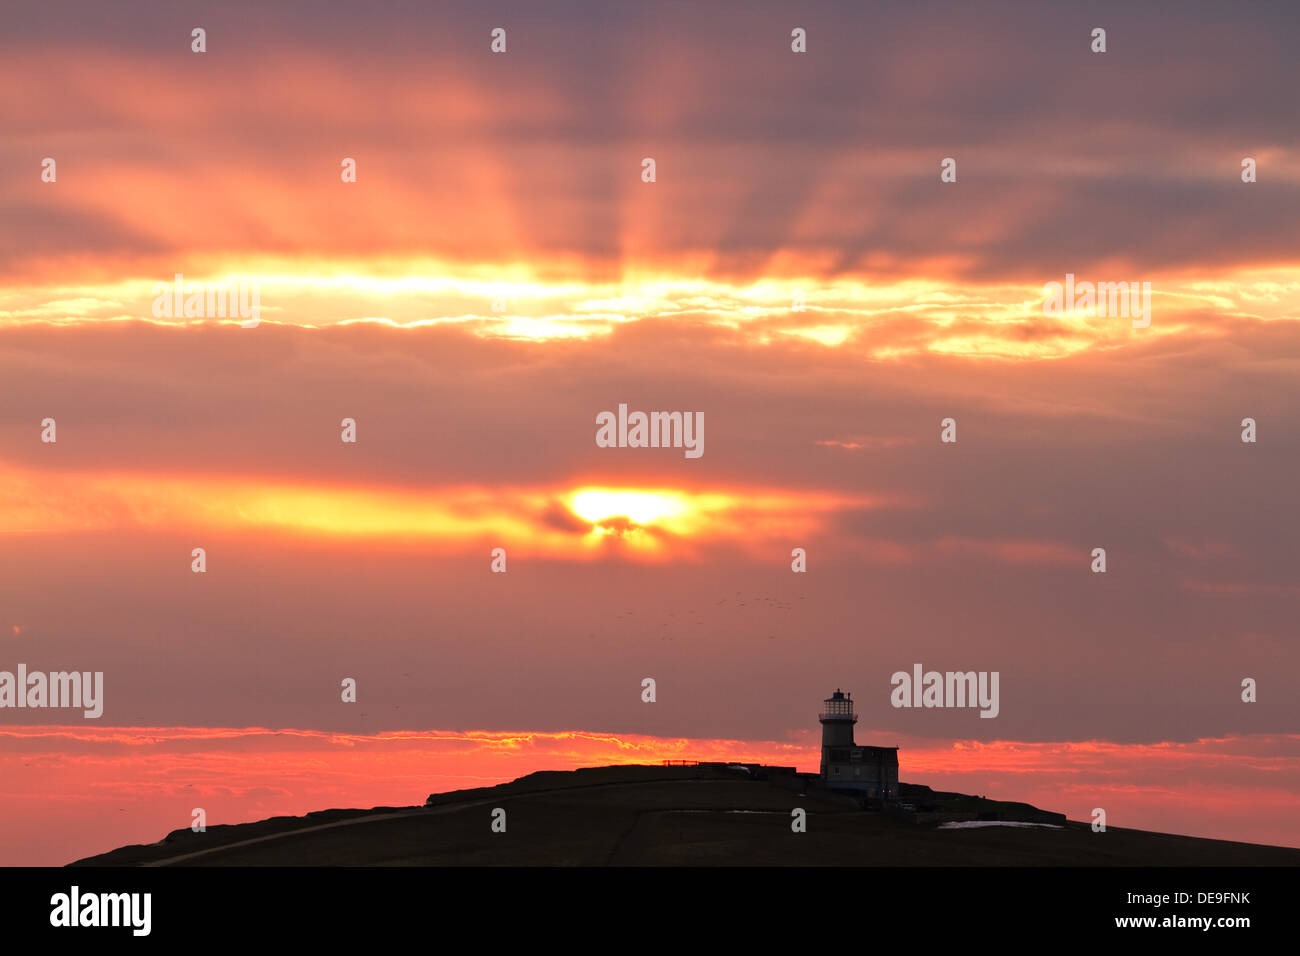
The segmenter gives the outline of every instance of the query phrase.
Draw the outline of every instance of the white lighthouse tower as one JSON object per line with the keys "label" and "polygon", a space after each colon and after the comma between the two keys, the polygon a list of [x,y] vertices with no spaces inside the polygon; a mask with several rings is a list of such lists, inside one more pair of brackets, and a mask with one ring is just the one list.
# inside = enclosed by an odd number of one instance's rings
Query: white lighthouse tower
{"label": "white lighthouse tower", "polygon": [[823,729],[822,742],[821,775],[826,778],[830,759],[831,749],[850,748],[854,746],[854,726],[857,719],[850,696],[837,689],[832,696],[824,700],[824,707],[819,719]]}

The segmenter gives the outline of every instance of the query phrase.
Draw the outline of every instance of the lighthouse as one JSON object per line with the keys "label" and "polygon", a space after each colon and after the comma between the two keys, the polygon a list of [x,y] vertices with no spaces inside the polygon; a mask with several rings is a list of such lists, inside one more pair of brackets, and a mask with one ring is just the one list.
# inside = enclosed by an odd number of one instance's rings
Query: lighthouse
{"label": "lighthouse", "polygon": [[888,802],[898,800],[898,748],[863,746],[855,744],[854,727],[858,719],[850,695],[838,689],[824,701],[819,720],[822,726],[822,750],[820,776],[824,785],[831,789],[850,791],[870,801]]}
{"label": "lighthouse", "polygon": [[850,696],[837,689],[832,696],[824,700],[823,710],[819,717],[822,728],[822,748],[821,775],[826,777],[829,754],[832,748],[850,748],[854,746],[854,726],[857,719]]}

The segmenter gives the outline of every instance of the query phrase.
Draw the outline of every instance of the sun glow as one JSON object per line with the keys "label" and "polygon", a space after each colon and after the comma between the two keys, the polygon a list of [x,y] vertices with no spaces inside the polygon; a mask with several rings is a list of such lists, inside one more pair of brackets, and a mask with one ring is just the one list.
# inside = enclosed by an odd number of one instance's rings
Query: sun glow
{"label": "sun glow", "polygon": [[644,525],[679,518],[690,510],[689,502],[682,496],[674,492],[662,491],[583,489],[572,495],[570,506],[576,515],[593,524],[600,524],[614,518],[624,517],[637,524]]}
{"label": "sun glow", "polygon": [[[1029,281],[978,285],[937,278],[868,283],[860,278],[783,277],[752,284],[653,274],[598,280],[556,278],[519,265],[471,266],[420,259],[408,260],[282,262],[273,258],[222,261],[213,269],[185,273],[185,279],[206,284],[245,280],[260,289],[261,319],[267,324],[317,329],[370,324],[409,329],[451,325],[472,336],[532,341],[595,339],[642,320],[662,320],[727,329],[758,345],[803,341],[885,360],[926,353],[980,360],[1047,360],[1166,335],[1224,335],[1225,322],[1295,321],[1300,300],[1300,271],[1290,269],[1241,270],[1213,278],[1156,277],[1158,321],[1137,336],[1128,321],[1096,316],[1096,308],[1050,318],[1043,315],[1043,286]],[[109,282],[68,285],[61,278],[0,286],[0,327],[29,324],[68,325],[136,320],[158,325],[239,325],[240,319],[192,317],[154,318],[152,306],[155,284],[173,279],[170,269],[150,267],[151,274]]]}
{"label": "sun glow", "polygon": [[[153,530],[181,527],[274,535],[399,542],[422,542],[450,547],[481,548],[487,542],[511,541],[512,552],[591,559],[610,547],[626,547],[647,557],[688,552],[693,546],[728,541],[754,547],[764,539],[811,533],[840,508],[879,505],[871,499],[832,493],[763,488],[692,491],[653,488],[444,486],[435,488],[394,487],[260,479],[254,476],[59,472],[30,471],[0,464],[0,535],[108,530],[118,528]],[[556,523],[556,511],[567,511],[573,519]]]}

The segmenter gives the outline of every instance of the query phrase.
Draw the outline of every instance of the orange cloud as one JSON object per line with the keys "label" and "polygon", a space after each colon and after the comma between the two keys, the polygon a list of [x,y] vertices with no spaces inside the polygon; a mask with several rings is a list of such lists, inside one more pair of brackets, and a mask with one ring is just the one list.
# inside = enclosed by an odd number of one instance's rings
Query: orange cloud
{"label": "orange cloud", "polygon": [[570,557],[596,556],[617,542],[631,553],[653,558],[669,542],[720,541],[750,544],[773,537],[812,534],[838,509],[880,507],[886,500],[830,493],[759,489],[697,490],[614,488],[581,485],[575,489],[448,487],[427,490],[314,484],[174,475],[46,473],[0,468],[0,533],[27,534],[122,528],[265,531],[269,533],[333,538],[439,542],[455,546],[492,542],[523,553]]}

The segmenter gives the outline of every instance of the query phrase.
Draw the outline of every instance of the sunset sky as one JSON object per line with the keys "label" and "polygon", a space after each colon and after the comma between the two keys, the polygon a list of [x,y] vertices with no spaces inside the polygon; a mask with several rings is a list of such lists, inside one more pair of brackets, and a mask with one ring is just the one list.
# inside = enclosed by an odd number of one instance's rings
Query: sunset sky
{"label": "sunset sky", "polygon": [[[0,709],[0,864],[58,864],[185,827],[198,806],[212,825],[331,807],[421,803],[428,793],[596,763],[735,758],[818,768],[819,702],[841,686],[858,704],[858,743],[900,747],[901,780],[1035,804],[1082,820],[1103,806],[1112,825],[1300,847],[1300,564],[1297,513],[1300,341],[1300,7],[1217,3],[546,3],[48,3],[6,10],[0,50],[0,669],[104,671],[105,713]],[[891,673],[926,669],[1000,671],[1001,711],[891,708]],[[596,446],[596,415],[619,407],[704,413],[704,453]],[[1152,284],[1151,326],[1100,313],[1044,316],[1044,285],[1066,278]],[[262,321],[154,316],[155,288],[185,281],[256,283]],[[791,572],[791,549],[806,548],[808,573]],[[957,182],[940,183],[942,158],[956,158]],[[340,701],[342,678],[357,680],[357,703]],[[507,52],[490,52],[492,28],[507,30]],[[792,28],[807,30],[807,53],[791,52]],[[357,443],[340,441],[341,419],[357,421]],[[939,441],[946,417],[957,419],[958,442]],[[641,702],[642,678],[657,680],[657,702]],[[507,574],[489,570],[496,547],[508,552]],[[1258,680],[1258,702],[1241,701],[1245,677]],[[192,28],[206,29],[206,53],[191,52]]]}

